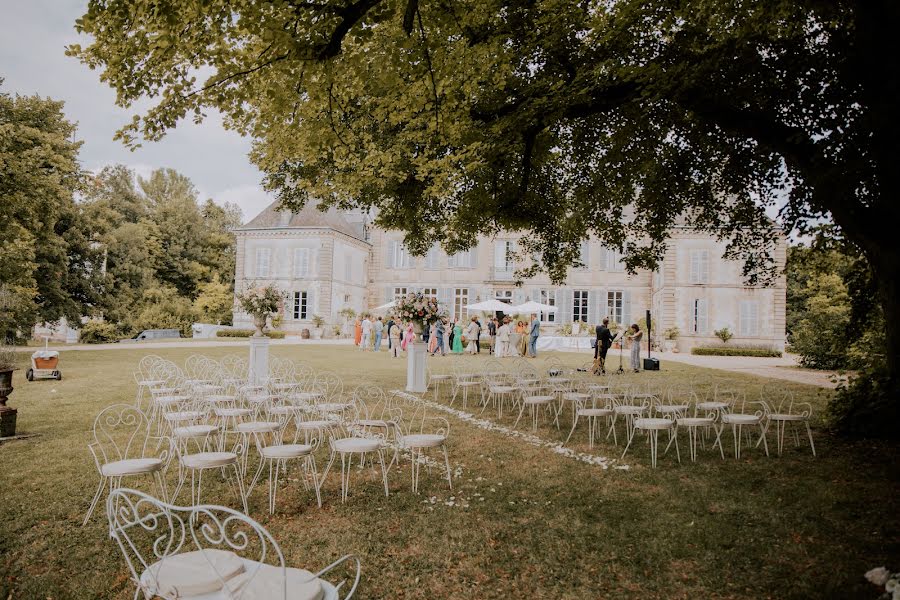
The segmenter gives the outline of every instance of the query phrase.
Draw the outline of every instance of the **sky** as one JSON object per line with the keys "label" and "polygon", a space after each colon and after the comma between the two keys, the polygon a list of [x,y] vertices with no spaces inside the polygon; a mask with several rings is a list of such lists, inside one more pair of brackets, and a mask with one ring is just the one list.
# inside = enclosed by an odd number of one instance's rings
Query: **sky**
{"label": "sky", "polygon": [[38,95],[64,101],[64,111],[68,119],[78,125],[76,137],[83,142],[79,157],[84,168],[94,171],[111,164],[125,164],[144,177],[155,168],[170,167],[189,177],[196,187],[201,201],[210,198],[219,203],[232,202],[240,207],[246,222],[274,200],[261,187],[262,173],[249,161],[250,139],[225,130],[218,115],[212,115],[199,126],[188,120],[181,123],[160,142],[144,142],[142,147],[133,152],[112,137],[136,112],[115,106],[115,92],[100,80],[98,71],[92,71],[76,59],[65,56],[65,45],[78,42],[85,46],[91,39],[75,33],[74,22],[86,10],[87,0],[0,0],[0,78],[4,79],[0,91],[11,94]]}

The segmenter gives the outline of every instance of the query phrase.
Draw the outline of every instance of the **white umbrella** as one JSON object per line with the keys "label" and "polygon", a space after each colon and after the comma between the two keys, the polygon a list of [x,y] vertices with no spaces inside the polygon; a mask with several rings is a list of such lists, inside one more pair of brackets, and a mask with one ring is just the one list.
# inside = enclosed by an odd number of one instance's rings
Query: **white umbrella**
{"label": "white umbrella", "polygon": [[464,307],[470,310],[489,312],[503,311],[505,313],[509,312],[512,308],[510,305],[495,299],[489,299],[489,300],[467,305]]}
{"label": "white umbrella", "polygon": [[552,305],[544,304],[533,301],[528,301],[520,305],[509,307],[510,312],[527,313],[554,312],[558,312],[558,307]]}
{"label": "white umbrella", "polygon": [[391,301],[387,303],[374,308],[373,310],[378,311],[393,308],[396,306],[396,301]]}

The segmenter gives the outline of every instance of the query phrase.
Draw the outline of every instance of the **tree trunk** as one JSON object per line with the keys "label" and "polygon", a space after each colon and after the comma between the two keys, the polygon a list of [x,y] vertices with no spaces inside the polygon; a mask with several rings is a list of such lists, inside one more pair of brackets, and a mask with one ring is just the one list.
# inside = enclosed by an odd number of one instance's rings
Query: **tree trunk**
{"label": "tree trunk", "polygon": [[874,271],[879,290],[880,299],[885,321],[885,363],[895,396],[900,400],[900,390],[897,385],[900,381],[900,324],[900,257],[896,257],[893,252],[882,251],[877,257],[869,257]]}

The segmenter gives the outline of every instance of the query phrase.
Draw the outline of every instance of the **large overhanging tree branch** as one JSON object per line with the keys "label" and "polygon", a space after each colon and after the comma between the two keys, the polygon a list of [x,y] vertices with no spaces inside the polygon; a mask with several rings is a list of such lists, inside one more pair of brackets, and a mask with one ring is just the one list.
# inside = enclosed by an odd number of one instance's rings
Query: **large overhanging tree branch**
{"label": "large overhanging tree branch", "polygon": [[165,4],[111,0],[93,0],[77,26],[95,41],[68,51],[101,72],[125,107],[144,97],[157,98],[157,105],[123,129],[124,141],[155,140],[189,114],[200,120],[210,108],[224,113],[226,125],[255,139],[252,157],[285,207],[297,207],[313,196],[325,205],[378,207],[381,225],[406,230],[408,246],[422,253],[438,238],[451,253],[474,244],[477,232],[507,230],[529,232],[527,249],[556,282],[577,259],[579,242],[589,233],[628,251],[628,266],[654,267],[673,223],[686,223],[729,240],[729,256],[744,259],[748,278],[771,275],[771,250],[775,234],[763,210],[786,197],[785,222],[799,228],[829,217],[865,252],[884,282],[882,303],[893,338],[888,359],[896,373],[900,331],[897,291],[886,282],[900,280],[898,250],[886,246],[898,218],[897,121],[892,114],[898,88],[898,66],[888,59],[899,38],[886,29],[897,17],[895,4],[780,0],[753,3],[647,0],[573,3],[525,0],[323,0],[318,2],[194,0]]}

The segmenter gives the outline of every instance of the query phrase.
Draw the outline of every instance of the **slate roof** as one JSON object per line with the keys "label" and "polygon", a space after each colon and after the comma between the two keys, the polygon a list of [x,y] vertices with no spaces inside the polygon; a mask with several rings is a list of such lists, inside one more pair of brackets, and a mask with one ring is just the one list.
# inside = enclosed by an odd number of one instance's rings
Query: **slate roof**
{"label": "slate roof", "polygon": [[331,208],[324,212],[318,210],[314,202],[309,202],[298,212],[276,210],[279,202],[275,201],[238,230],[268,229],[273,228],[306,228],[329,229],[348,235],[355,238],[359,238],[359,232],[335,209]]}

